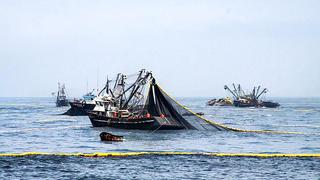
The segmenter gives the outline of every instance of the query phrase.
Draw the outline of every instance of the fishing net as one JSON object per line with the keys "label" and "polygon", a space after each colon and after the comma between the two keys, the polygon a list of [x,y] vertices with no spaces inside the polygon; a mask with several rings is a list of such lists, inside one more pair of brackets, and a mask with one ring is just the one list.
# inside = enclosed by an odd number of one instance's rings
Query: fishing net
{"label": "fishing net", "polygon": [[167,94],[156,84],[154,79],[152,83],[151,83],[146,104],[147,111],[153,116],[158,117],[165,117],[165,122],[160,121],[160,125],[162,125],[161,123],[168,125],[173,125],[180,126],[184,129],[205,130],[219,130],[217,131],[226,130],[232,130],[222,125],[211,122],[203,118],[185,107],[177,102]]}

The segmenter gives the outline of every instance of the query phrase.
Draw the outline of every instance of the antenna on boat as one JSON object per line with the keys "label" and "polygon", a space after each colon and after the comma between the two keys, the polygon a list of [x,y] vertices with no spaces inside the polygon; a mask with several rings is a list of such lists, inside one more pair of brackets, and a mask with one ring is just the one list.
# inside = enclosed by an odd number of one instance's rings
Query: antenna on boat
{"label": "antenna on boat", "polygon": [[99,93],[99,65],[97,61],[97,93]]}
{"label": "antenna on boat", "polygon": [[87,79],[86,86],[86,93],[88,93],[88,81]]}
{"label": "antenna on boat", "polygon": [[57,99],[58,101],[58,97],[60,96],[60,82],[58,82],[58,86]]}

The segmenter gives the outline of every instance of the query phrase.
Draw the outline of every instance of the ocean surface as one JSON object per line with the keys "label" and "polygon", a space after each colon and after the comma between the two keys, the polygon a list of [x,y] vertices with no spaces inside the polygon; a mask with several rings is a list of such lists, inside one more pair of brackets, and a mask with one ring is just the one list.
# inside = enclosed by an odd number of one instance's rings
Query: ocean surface
{"label": "ocean surface", "polygon": [[[244,133],[221,131],[151,131],[123,130],[108,128],[93,128],[88,117],[72,117],[59,115],[66,111],[69,107],[61,108],[55,107],[53,98],[0,98],[0,153],[46,152],[51,153],[79,153],[112,152],[171,151],[178,152],[185,152],[248,153],[320,153],[320,98],[273,98],[283,106],[275,109],[259,108],[211,107],[205,105],[210,98],[177,98],[180,102],[196,112],[203,112],[208,119],[236,128],[252,130],[267,130],[301,132],[305,134],[268,134]],[[320,158],[257,158],[235,157],[214,157],[198,155],[174,155],[170,156],[148,155],[146,156],[118,157],[92,158],[76,157],[38,156],[16,157],[0,157],[0,179],[320,179]],[[99,136],[102,130],[126,137],[124,142],[110,143],[101,142]]]}

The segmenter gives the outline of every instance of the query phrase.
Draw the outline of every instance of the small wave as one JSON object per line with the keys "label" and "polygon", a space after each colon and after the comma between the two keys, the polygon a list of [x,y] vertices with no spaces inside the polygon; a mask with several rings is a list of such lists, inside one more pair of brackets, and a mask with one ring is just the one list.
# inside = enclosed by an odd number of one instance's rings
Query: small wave
{"label": "small wave", "polygon": [[293,109],[293,111],[298,112],[320,112],[320,109],[316,107],[312,107],[308,108],[306,107],[302,107],[304,108],[297,108]]}
{"label": "small wave", "polygon": [[45,120],[38,120],[34,122],[41,123],[49,123],[64,122],[75,122],[78,120],[74,119],[49,119]]}
{"label": "small wave", "polygon": [[89,127],[86,125],[82,125],[84,126],[72,126],[64,127],[66,126],[60,127],[55,127],[49,128],[51,127],[45,128],[29,128],[25,129],[13,130],[6,130],[0,131],[0,133],[6,134],[9,133],[19,133],[32,132],[37,131],[52,130],[56,130],[73,129],[80,129],[85,127]]}

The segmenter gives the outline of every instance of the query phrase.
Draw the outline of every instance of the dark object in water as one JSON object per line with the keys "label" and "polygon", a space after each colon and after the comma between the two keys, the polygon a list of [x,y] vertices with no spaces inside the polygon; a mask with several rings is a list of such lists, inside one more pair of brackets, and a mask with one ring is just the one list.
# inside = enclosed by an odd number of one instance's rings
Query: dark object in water
{"label": "dark object in water", "polygon": [[197,112],[196,114],[200,116],[203,116],[205,114],[202,112]]}
{"label": "dark object in water", "polygon": [[63,83],[61,87],[60,83],[58,83],[58,91],[56,101],[56,107],[68,106],[69,105],[66,95],[65,90],[65,86]]}
{"label": "dark object in water", "polygon": [[101,133],[100,134],[101,141],[107,141],[122,142],[123,140],[123,136],[119,136],[111,134],[112,133],[103,132]]}
{"label": "dark object in water", "polygon": [[77,101],[69,102],[69,103],[71,107],[68,111],[63,114],[63,115],[76,116],[87,116],[89,111],[92,111],[94,109],[95,105],[93,102],[87,102],[83,100],[81,101]]}

